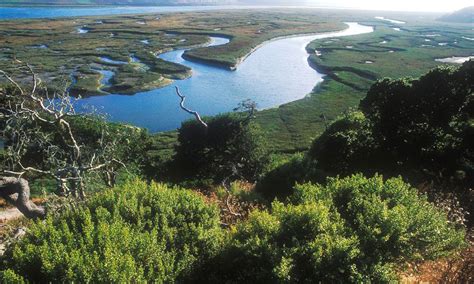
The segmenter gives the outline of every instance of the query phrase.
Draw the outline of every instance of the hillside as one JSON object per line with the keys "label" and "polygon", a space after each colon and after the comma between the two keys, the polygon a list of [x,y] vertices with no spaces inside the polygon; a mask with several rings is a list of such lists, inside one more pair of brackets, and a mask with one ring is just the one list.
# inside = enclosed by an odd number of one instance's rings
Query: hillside
{"label": "hillside", "polygon": [[447,22],[464,23],[474,23],[474,6],[470,6],[447,15],[441,17],[439,20]]}

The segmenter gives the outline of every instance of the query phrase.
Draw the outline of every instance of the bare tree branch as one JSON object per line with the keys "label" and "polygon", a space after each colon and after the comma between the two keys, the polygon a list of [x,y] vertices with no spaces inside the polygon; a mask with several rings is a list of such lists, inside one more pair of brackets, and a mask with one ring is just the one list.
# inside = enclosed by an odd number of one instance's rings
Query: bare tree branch
{"label": "bare tree branch", "polygon": [[[7,166],[0,172],[4,174],[15,176],[16,184],[11,177],[1,177],[5,184],[8,180],[8,193],[14,188],[19,193],[29,193],[28,183],[22,177],[29,173],[51,177],[58,182],[58,190],[67,195],[85,197],[84,184],[84,179],[87,173],[95,171],[113,173],[110,180],[115,181],[115,169],[126,165],[113,156],[119,144],[120,135],[111,132],[107,123],[97,124],[101,128],[100,137],[90,145],[84,142],[84,137],[76,136],[78,131],[73,125],[78,118],[74,108],[75,99],[66,92],[50,94],[29,64],[18,62],[23,65],[17,68],[28,73],[31,79],[31,84],[29,88],[23,87],[4,71],[0,69],[0,75],[6,78],[19,92],[11,92],[0,90],[4,102],[0,109],[2,123],[5,125],[3,132],[8,141],[8,145],[5,151]],[[23,201],[26,194],[20,199],[16,199],[9,194],[1,195],[17,206],[22,206],[24,212],[34,208]],[[37,155],[43,160],[39,163],[31,164],[31,155]],[[98,122],[92,116],[82,115],[80,119],[89,119],[92,124]],[[31,148],[35,154],[30,154]],[[114,182],[110,182],[109,185],[113,186]]]}
{"label": "bare tree branch", "polygon": [[179,87],[177,86],[174,88],[176,89],[176,93],[180,98],[181,99],[180,106],[183,110],[195,116],[197,121],[206,128],[208,128],[208,126],[201,118],[198,112],[196,111],[194,111],[184,106],[185,101],[186,97],[180,93]]}

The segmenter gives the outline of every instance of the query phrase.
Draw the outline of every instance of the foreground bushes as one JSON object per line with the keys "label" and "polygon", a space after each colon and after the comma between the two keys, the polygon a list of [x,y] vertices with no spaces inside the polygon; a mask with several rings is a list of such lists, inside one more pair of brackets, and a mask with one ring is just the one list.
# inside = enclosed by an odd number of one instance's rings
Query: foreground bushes
{"label": "foreground bushes", "polygon": [[308,184],[297,186],[296,191],[290,198],[290,204],[285,205],[279,202],[274,202],[270,212],[257,211],[252,214],[249,220],[239,225],[230,244],[223,252],[204,268],[201,279],[217,283],[227,282],[262,283],[292,282],[297,283],[371,282],[379,283],[396,279],[395,267],[408,261],[432,259],[448,254],[463,246],[463,232],[455,230],[447,221],[446,217],[399,178],[384,181],[380,176],[368,179],[359,174],[345,179],[329,179],[327,186]]}
{"label": "foreground bushes", "polygon": [[123,283],[148,281],[165,282],[172,282],[189,272],[198,263],[216,253],[221,246],[223,238],[223,233],[219,226],[219,213],[216,207],[206,204],[201,197],[189,191],[157,184],[149,186],[141,182],[133,182],[114,190],[110,190],[97,196],[82,206],[65,211],[58,216],[51,216],[44,222],[38,222],[31,227],[27,235],[6,254],[8,272],[3,272],[7,280],[13,280],[20,275],[28,280],[38,282],[119,282]]}
{"label": "foreground bushes", "polygon": [[269,211],[255,210],[249,218],[230,230],[230,237],[224,237],[228,232],[220,228],[217,209],[207,204],[194,193],[177,188],[171,189],[162,185],[147,186],[139,181],[97,196],[81,207],[65,211],[57,217],[33,225],[27,235],[9,250],[4,263],[3,280],[16,282],[22,278],[37,282],[134,282],[253,283],[382,282],[387,282],[396,279],[396,268],[408,261],[431,259],[447,255],[462,247],[464,232],[456,229],[448,222],[445,216],[399,178],[384,181],[380,176],[368,179],[359,174],[345,179],[330,179],[326,186],[309,184],[299,185],[286,204],[275,201]]}

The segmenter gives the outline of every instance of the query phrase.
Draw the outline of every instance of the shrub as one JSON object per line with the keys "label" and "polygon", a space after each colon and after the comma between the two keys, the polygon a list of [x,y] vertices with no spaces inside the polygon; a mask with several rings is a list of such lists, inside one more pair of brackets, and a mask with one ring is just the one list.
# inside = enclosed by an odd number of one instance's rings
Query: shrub
{"label": "shrub", "polygon": [[426,259],[434,259],[444,255],[462,246],[464,234],[462,230],[456,231],[448,221],[446,214],[427,201],[426,196],[419,196],[417,190],[411,187],[400,178],[392,178],[384,181],[382,177],[377,175],[372,178],[367,178],[359,174],[342,179],[336,178],[329,178],[326,186],[306,184],[297,187],[294,194],[291,198],[291,203],[300,204],[312,203],[321,200],[326,200],[338,212],[352,232],[358,236],[361,250],[364,254],[364,261],[377,262],[395,262],[400,260],[411,261]]}
{"label": "shrub", "polygon": [[379,149],[373,137],[371,130],[371,123],[361,111],[355,111],[344,115],[343,117],[333,123],[313,144],[308,155],[311,159],[316,160],[320,169],[331,172],[341,174],[346,174],[351,172],[355,168],[361,170],[365,170],[371,167],[370,160],[371,162]]}
{"label": "shrub", "polygon": [[203,199],[192,192],[177,188],[172,188],[159,184],[153,184],[149,186],[142,182],[131,182],[121,187],[106,191],[94,197],[83,205],[76,208],[66,210],[57,216],[50,216],[43,222],[37,222],[29,230],[27,235],[9,249],[5,258],[5,275],[12,279],[18,274],[30,281],[37,282],[173,282],[187,274],[196,265],[217,252],[222,244],[223,232],[220,228],[218,208],[205,203]]}
{"label": "shrub", "polygon": [[267,200],[272,200],[276,197],[281,199],[288,197],[292,193],[294,185],[298,182],[302,182],[305,178],[308,166],[307,165],[304,156],[301,154],[297,154],[292,156],[289,160],[276,167],[264,175],[258,182],[256,187],[256,191],[264,196]]}
{"label": "shrub", "polygon": [[329,180],[326,186],[307,184],[297,186],[295,193],[291,196],[287,205],[279,202],[273,202],[271,211],[255,211],[248,220],[237,227],[230,243],[223,252],[202,268],[195,279],[216,283],[279,283],[302,283],[389,282],[397,279],[396,269],[402,263],[424,259],[432,259],[449,254],[463,246],[464,231],[453,228],[447,221],[446,216],[429,203],[399,178],[390,179],[384,182],[381,176],[366,178],[360,174],[343,179],[334,178]]}
{"label": "shrub", "polygon": [[372,174],[375,169],[391,175],[420,176],[423,180],[428,172],[430,178],[440,177],[457,179],[459,184],[471,185],[474,179],[474,150],[472,142],[474,138],[474,96],[472,92],[474,61],[468,61],[458,68],[443,66],[432,70],[418,79],[404,78],[395,80],[386,78],[375,83],[360,104],[360,111],[354,112],[337,121],[318,139],[314,143],[309,155],[311,159],[318,162],[318,167],[339,174],[348,174],[358,172]]}
{"label": "shrub", "polygon": [[221,182],[224,178],[237,177],[252,181],[256,179],[263,170],[268,159],[268,154],[266,149],[261,131],[257,125],[242,118],[242,114],[236,113],[215,116],[207,120],[208,128],[205,128],[194,120],[183,123],[180,129],[178,138],[179,144],[176,149],[176,155],[175,160],[177,173],[185,178],[204,179],[212,179],[217,182]]}

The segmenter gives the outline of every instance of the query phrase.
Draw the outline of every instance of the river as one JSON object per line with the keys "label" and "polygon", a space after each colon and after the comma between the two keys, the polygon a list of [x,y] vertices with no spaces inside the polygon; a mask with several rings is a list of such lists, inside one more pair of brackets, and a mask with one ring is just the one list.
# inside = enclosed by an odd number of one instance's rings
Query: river
{"label": "river", "polygon": [[[175,81],[172,85],[150,91],[138,93],[132,96],[128,95],[112,94],[81,99],[78,103],[79,107],[92,107],[109,115],[112,121],[123,122],[147,128],[152,132],[166,131],[178,128],[183,120],[193,118],[179,108],[179,98],[175,95],[174,87],[178,86],[187,98],[186,105],[190,108],[199,112],[203,115],[213,115],[230,111],[245,99],[253,99],[257,104],[259,109],[265,109],[275,107],[304,97],[312,91],[315,86],[322,81],[324,75],[315,71],[308,63],[308,54],[305,47],[315,39],[334,38],[372,32],[374,28],[353,23],[347,23],[348,29],[341,31],[321,34],[300,36],[278,39],[265,43],[243,61],[236,70],[232,71],[200,63],[188,61],[183,58],[184,48],[159,55],[163,59],[188,66],[192,68],[193,76],[187,79]],[[230,40],[220,37],[212,37],[210,46],[215,45],[225,44]]]}

